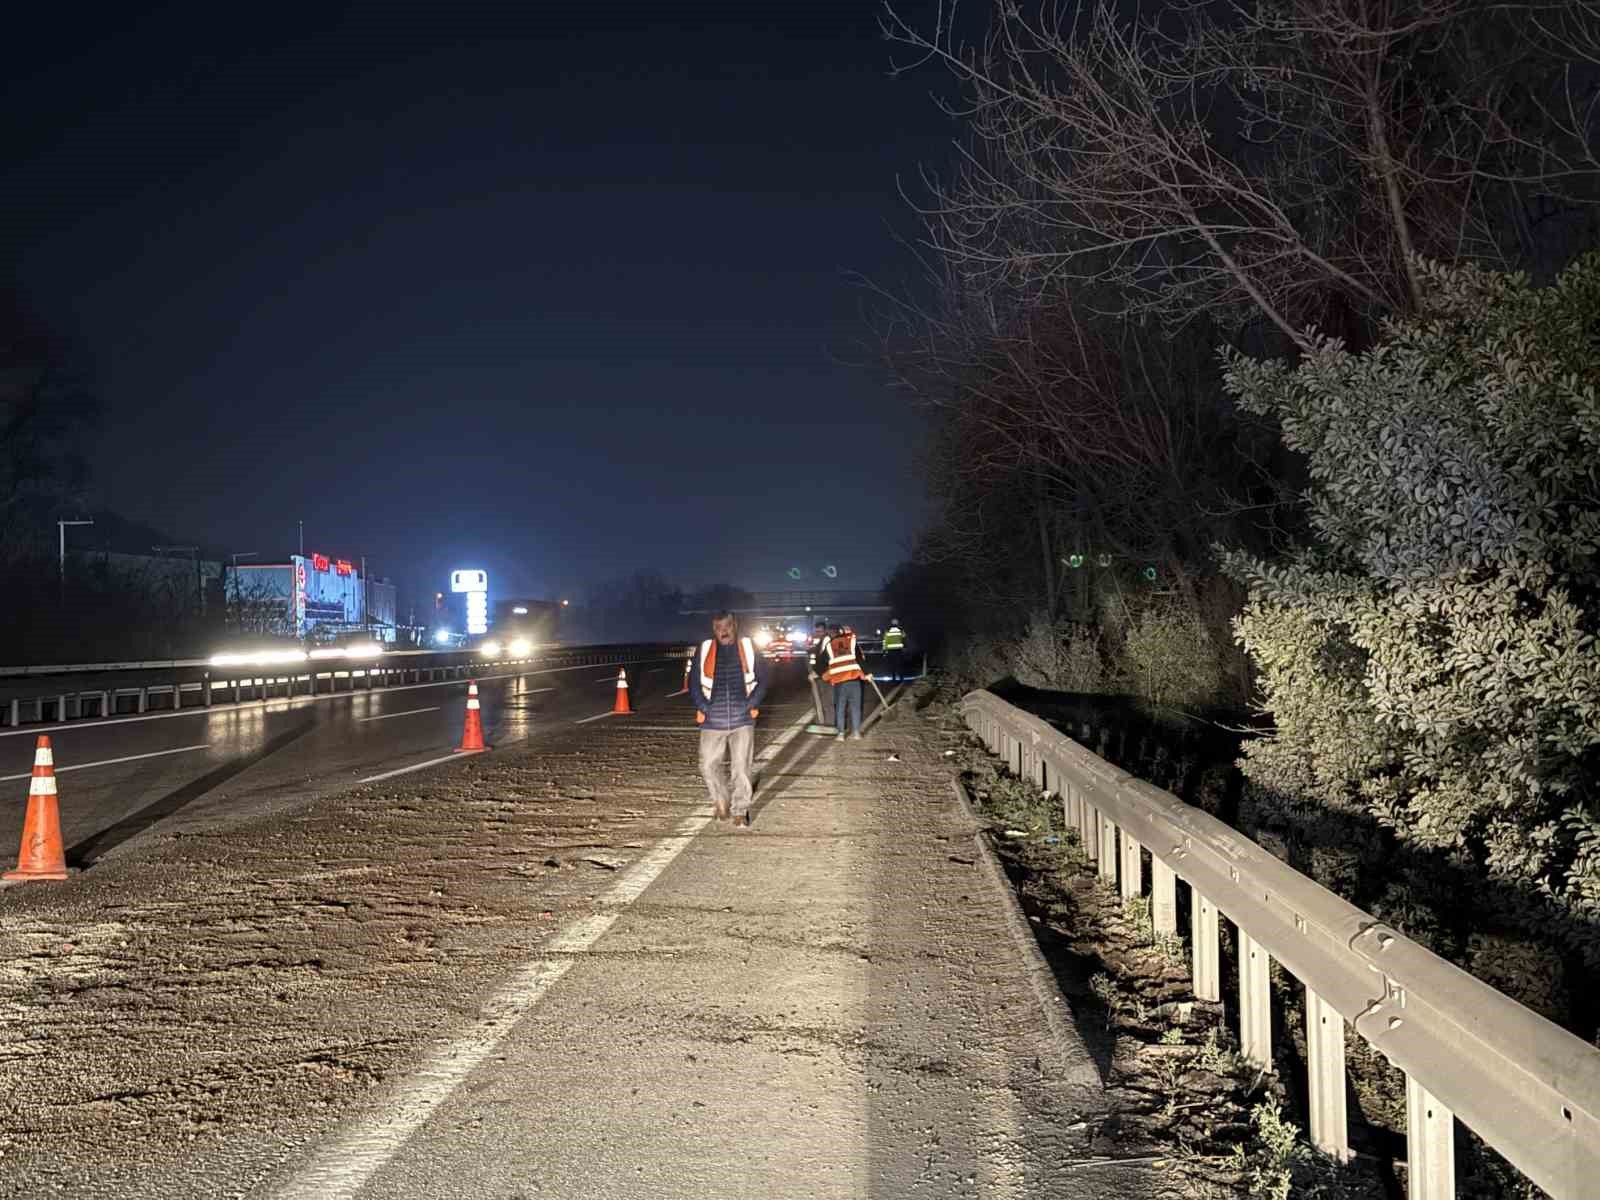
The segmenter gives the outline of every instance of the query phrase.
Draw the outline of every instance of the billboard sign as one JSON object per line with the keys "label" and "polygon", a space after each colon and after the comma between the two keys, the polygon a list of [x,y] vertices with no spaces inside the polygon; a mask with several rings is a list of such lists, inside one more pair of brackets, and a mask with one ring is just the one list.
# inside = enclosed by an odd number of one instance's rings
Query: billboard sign
{"label": "billboard sign", "polygon": [[454,570],[451,575],[452,593],[465,593],[466,631],[469,635],[480,635],[488,631],[487,572],[480,569]]}

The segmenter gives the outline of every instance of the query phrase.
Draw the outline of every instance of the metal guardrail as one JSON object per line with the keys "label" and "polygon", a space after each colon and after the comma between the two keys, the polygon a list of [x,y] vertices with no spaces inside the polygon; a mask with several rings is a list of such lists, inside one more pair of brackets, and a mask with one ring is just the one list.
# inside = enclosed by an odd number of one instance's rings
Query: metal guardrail
{"label": "metal guardrail", "polygon": [[[299,696],[329,693],[465,679],[485,671],[522,666],[531,670],[588,665],[609,665],[647,657],[685,657],[688,648],[683,644],[649,643],[539,648],[528,657],[486,656],[479,651],[392,650],[374,658],[334,658],[291,663],[215,667],[206,659],[74,664],[0,669],[0,725],[16,727],[26,721],[61,723],[89,717],[103,719],[160,709],[171,710]],[[196,704],[185,703],[192,694]]]}
{"label": "metal guardrail", "polygon": [[1600,1051],[1451,964],[1299,873],[1229,826],[1110,765],[1044,721],[981,690],[962,701],[966,723],[1016,774],[1061,797],[1065,818],[1105,882],[1118,885],[1124,901],[1144,895],[1143,850],[1151,852],[1150,899],[1156,931],[1176,933],[1176,883],[1190,887],[1192,979],[1197,998],[1220,1000],[1219,914],[1234,923],[1238,936],[1241,1055],[1272,1069],[1270,960],[1275,959],[1305,987],[1311,1138],[1319,1149],[1342,1160],[1349,1158],[1344,1039],[1346,1023],[1406,1074],[1410,1200],[1454,1198],[1454,1119],[1458,1118],[1532,1181],[1559,1200],[1600,1194]]}

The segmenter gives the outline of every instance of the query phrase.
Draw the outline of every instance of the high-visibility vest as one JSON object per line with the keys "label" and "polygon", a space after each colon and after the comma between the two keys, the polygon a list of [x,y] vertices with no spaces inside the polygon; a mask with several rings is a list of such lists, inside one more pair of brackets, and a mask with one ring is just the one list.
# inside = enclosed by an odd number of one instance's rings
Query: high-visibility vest
{"label": "high-visibility vest", "polygon": [[904,648],[905,640],[904,632],[897,626],[891,626],[885,633],[883,639],[883,647],[885,651],[900,650]]}
{"label": "high-visibility vest", "polygon": [[832,685],[863,678],[863,673],[858,663],[856,639],[853,634],[845,634],[832,639],[827,646],[827,664],[823,678]]}
{"label": "high-visibility vest", "polygon": [[[715,679],[715,667],[718,644],[713,638],[702,642],[700,650],[701,670],[699,683],[704,696],[709,701],[712,696]],[[746,696],[751,695],[755,689],[757,681],[755,670],[756,651],[752,639],[742,636],[736,643],[739,652]],[[699,720],[703,723],[704,713],[697,713]],[[752,716],[759,714],[753,709]]]}

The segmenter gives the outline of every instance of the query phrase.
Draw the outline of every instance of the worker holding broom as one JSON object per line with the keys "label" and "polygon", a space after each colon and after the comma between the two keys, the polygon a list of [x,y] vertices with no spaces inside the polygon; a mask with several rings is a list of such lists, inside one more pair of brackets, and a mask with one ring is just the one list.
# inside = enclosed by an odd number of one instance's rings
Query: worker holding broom
{"label": "worker holding broom", "polygon": [[847,737],[846,726],[850,726],[849,736],[854,740],[862,739],[862,680],[868,677],[862,667],[862,662],[855,634],[849,626],[835,626],[833,636],[826,642],[818,656],[823,679],[832,686],[837,740],[842,741]]}

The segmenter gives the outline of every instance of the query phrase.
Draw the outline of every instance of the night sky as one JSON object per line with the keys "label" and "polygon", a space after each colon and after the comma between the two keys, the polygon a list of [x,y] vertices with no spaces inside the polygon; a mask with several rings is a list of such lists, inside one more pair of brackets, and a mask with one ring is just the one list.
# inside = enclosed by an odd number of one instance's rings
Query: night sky
{"label": "night sky", "polygon": [[914,273],[893,232],[916,233],[896,183],[948,158],[952,127],[929,96],[941,81],[927,70],[894,80],[873,1],[772,5],[320,5],[299,15],[285,5],[41,6],[12,28],[0,103],[3,258],[27,304],[81,347],[107,408],[94,463],[99,503],[216,549],[288,553],[303,516],[307,550],[371,558],[373,571],[427,589],[454,566],[485,565],[505,587],[551,594],[648,566],[689,587],[724,579],[749,587],[793,586],[784,571],[838,565],[837,586],[877,586],[921,522],[920,416],[861,360],[871,339],[849,271],[893,283]]}

